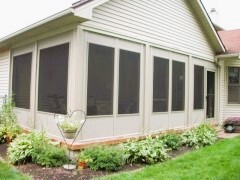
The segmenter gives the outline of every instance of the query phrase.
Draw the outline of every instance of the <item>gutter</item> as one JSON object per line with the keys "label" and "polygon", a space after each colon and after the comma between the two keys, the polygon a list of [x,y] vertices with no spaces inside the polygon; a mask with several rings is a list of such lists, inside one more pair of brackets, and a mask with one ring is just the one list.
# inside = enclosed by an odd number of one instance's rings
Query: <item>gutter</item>
{"label": "gutter", "polygon": [[236,57],[236,58],[240,59],[240,53],[236,53],[234,54],[229,54],[217,55],[216,58],[232,58]]}

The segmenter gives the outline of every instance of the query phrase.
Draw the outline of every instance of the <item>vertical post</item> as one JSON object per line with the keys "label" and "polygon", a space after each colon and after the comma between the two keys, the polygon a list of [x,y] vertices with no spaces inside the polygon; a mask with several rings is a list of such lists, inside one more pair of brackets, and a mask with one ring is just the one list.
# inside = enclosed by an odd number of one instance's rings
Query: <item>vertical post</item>
{"label": "vertical post", "polygon": [[150,88],[152,83],[151,77],[151,63],[151,48],[149,44],[145,44],[145,51],[144,66],[144,71],[143,73],[145,78],[144,79],[144,96],[143,105],[144,103],[143,110],[143,120],[142,129],[144,134],[145,134],[149,133],[150,129],[150,125],[151,107],[150,100],[151,102],[151,95],[150,90],[153,88]]}

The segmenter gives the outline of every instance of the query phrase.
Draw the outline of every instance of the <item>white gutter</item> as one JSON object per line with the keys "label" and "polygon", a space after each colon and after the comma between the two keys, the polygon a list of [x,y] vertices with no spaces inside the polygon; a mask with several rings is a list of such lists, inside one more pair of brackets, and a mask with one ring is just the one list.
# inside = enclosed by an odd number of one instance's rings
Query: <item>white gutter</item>
{"label": "white gutter", "polygon": [[32,29],[42,25],[46,23],[59,18],[65,15],[67,15],[72,13],[75,11],[71,8],[69,8],[67,9],[62,11],[49,17],[35,23],[20,30],[7,36],[0,39],[0,43],[1,43],[9,39],[19,35]]}
{"label": "white gutter", "polygon": [[229,54],[217,55],[216,58],[231,58],[238,57],[236,58],[240,59],[240,53],[236,53],[234,54]]}

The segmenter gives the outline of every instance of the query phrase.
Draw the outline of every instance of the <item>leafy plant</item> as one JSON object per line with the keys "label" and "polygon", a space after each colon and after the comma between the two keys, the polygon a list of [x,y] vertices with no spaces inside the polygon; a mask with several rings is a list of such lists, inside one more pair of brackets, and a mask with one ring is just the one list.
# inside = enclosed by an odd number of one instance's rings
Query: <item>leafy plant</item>
{"label": "leafy plant", "polygon": [[[29,162],[31,159],[31,154],[33,150],[33,142],[32,138],[30,134],[20,134],[9,146],[7,152],[9,161],[13,164],[19,164]],[[31,134],[34,135],[35,137],[35,134]]]}
{"label": "leafy plant", "polygon": [[152,164],[166,160],[168,158],[167,151],[166,147],[165,147],[164,143],[161,139],[157,138],[148,137],[147,139],[139,141],[130,141],[124,144],[123,145],[124,154],[125,154],[127,159],[127,163],[141,163]]}
{"label": "leafy plant", "polygon": [[18,164],[25,163],[31,161],[33,152],[35,147],[40,146],[38,145],[44,146],[50,143],[50,140],[47,138],[46,137],[44,132],[32,132],[28,134],[22,134],[18,135],[16,139],[9,145],[7,152],[9,161],[13,164]]}
{"label": "leafy plant", "polygon": [[163,142],[166,146],[172,150],[176,150],[180,148],[179,147],[182,145],[181,141],[181,137],[177,134],[166,134],[164,135],[160,137],[159,137]]}
{"label": "leafy plant", "polygon": [[123,166],[125,162],[125,160],[124,155],[122,150],[116,147],[98,146],[83,150],[79,156],[83,156],[88,157],[92,160],[88,162],[88,166],[93,170],[100,170],[115,171],[120,170]]}
{"label": "leafy plant", "polygon": [[69,122],[65,120],[66,121],[61,122],[59,125],[62,130],[67,132],[70,131],[68,132],[73,132],[77,131],[78,127],[78,125],[74,123]]}
{"label": "leafy plant", "polygon": [[189,130],[185,132],[181,135],[182,143],[187,146],[191,147],[200,148],[205,146],[214,144],[215,143],[217,139],[216,130],[209,125],[210,124],[204,124],[204,123],[200,125],[193,129]]}
{"label": "leafy plant", "polygon": [[42,166],[49,167],[58,167],[62,165],[68,161],[68,158],[65,150],[58,146],[56,146],[52,144],[47,144],[43,146],[39,145],[35,146],[32,152],[31,153],[32,161],[37,164]]}
{"label": "leafy plant", "polygon": [[84,154],[86,153],[83,151],[81,151],[77,156],[77,158],[79,161],[87,163],[92,162],[92,158],[89,156]]}
{"label": "leafy plant", "polygon": [[1,142],[5,142],[6,140],[6,136],[8,136],[10,140],[11,139],[17,134],[18,134],[22,133],[22,129],[18,123],[16,119],[16,116],[13,110],[15,105],[12,97],[11,96],[9,97],[6,96],[3,101],[4,102],[0,111],[0,140]]}

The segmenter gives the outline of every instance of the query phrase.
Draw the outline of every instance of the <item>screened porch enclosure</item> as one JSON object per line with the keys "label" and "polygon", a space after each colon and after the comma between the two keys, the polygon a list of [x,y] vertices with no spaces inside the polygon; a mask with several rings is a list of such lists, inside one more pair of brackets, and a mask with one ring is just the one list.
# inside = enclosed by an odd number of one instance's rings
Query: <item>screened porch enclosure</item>
{"label": "screened porch enclosure", "polygon": [[[143,44],[114,37],[106,36],[85,31],[80,34],[76,33],[66,33],[47,39],[38,42],[38,46],[30,45],[15,49],[12,58],[12,90],[15,94],[16,100],[16,111],[18,119],[26,127],[30,126],[28,120],[33,122],[33,127],[40,130],[44,126],[49,135],[60,137],[60,133],[53,119],[55,114],[62,114],[66,115],[68,110],[83,109],[87,115],[87,121],[77,140],[86,141],[97,139],[103,139],[136,136],[171,129],[177,129],[197,124],[210,118],[214,120],[216,109],[216,84],[210,86],[217,76],[213,75],[217,70],[214,64],[210,62],[202,63],[201,59],[191,57],[187,55],[151,46],[147,47]],[[83,37],[84,41],[77,41],[73,34]],[[77,42],[81,50],[72,45]],[[205,96],[209,97],[207,102]]]}

